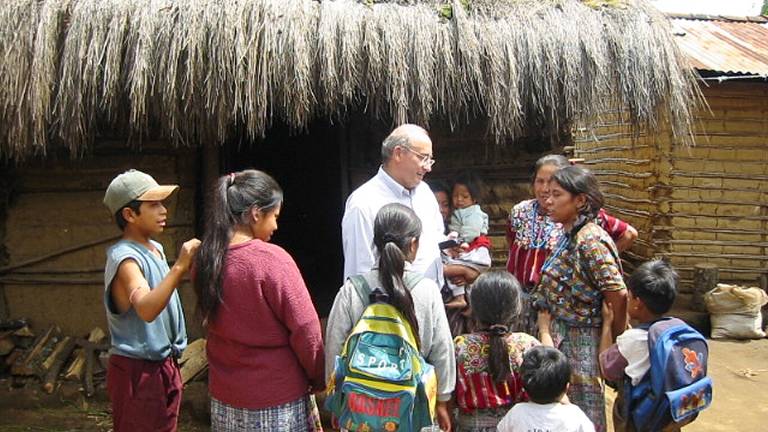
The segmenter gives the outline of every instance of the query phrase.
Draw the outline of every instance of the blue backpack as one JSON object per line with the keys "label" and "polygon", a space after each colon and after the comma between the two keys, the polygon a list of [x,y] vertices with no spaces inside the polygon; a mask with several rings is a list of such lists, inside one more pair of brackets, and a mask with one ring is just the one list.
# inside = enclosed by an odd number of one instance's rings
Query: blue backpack
{"label": "blue backpack", "polygon": [[630,380],[626,380],[625,394],[626,396],[625,411],[638,432],[658,431],[670,424],[675,423],[682,425],[693,421],[700,411],[708,407],[712,400],[712,380],[707,375],[708,347],[705,338],[697,331],[678,318],[664,318],[647,326],[650,361],[650,369],[637,386],[631,386]]}
{"label": "blue backpack", "polygon": [[[328,385],[325,407],[332,413],[334,426],[351,431],[382,432],[404,432],[419,431],[424,427],[432,425],[435,412],[437,389],[437,381],[434,368],[426,362],[418,350],[413,330],[408,322],[395,307],[383,301],[385,294],[379,289],[371,291],[368,284],[363,276],[352,276],[350,280],[364,304],[370,302],[348,337],[340,355],[335,358],[334,372]],[[415,286],[422,277],[416,274],[406,273],[405,281],[408,290]]]}

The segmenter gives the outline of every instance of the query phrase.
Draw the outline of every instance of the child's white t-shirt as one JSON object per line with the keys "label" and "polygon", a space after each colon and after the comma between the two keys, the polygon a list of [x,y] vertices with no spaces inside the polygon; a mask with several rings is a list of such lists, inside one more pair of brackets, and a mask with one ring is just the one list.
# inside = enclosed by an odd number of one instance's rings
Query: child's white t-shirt
{"label": "child's white t-shirt", "polygon": [[528,402],[516,404],[504,417],[497,426],[498,432],[595,432],[594,425],[578,406],[571,404],[562,404],[558,402],[547,404],[539,404]]}

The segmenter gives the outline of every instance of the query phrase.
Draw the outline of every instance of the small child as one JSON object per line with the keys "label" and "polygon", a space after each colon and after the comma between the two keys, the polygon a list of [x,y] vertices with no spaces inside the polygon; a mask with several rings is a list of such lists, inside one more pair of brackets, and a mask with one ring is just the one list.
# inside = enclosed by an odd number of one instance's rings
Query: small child
{"label": "small child", "polygon": [[490,271],[477,278],[469,295],[477,328],[471,333],[458,336],[455,341],[457,376],[455,399],[459,412],[457,419],[457,430],[465,432],[478,432],[495,431],[499,421],[514,404],[528,400],[521,385],[520,368],[525,351],[540,344],[535,338],[525,333],[510,332],[510,327],[518,320],[522,307],[522,289],[516,278],[506,271]]}
{"label": "small child", "polygon": [[[602,375],[607,380],[620,383],[626,378],[630,380],[632,386],[639,384],[650,368],[650,363],[647,328],[630,328],[616,338],[616,344],[612,342],[611,326],[614,318],[614,311],[604,301],[603,306],[603,318],[599,360]],[[660,260],[654,260],[642,264],[633,272],[628,281],[628,300],[627,309],[630,319],[637,324],[649,324],[657,320],[671,308],[677,293],[677,274],[668,264]],[[624,386],[619,385],[617,398],[614,405],[613,417],[615,431],[631,431],[635,428],[624,416]],[[670,429],[665,427],[665,431],[679,430],[679,426],[672,425]]]}
{"label": "small child", "polygon": [[[452,198],[453,210],[449,224],[449,237],[461,242],[461,246],[449,251],[443,255],[445,277],[451,290],[453,298],[445,306],[450,309],[454,308],[461,309],[466,307],[465,292],[465,287],[477,278],[479,274],[491,267],[490,242],[486,236],[488,232],[488,215],[482,211],[478,203],[480,192],[479,180],[473,173],[463,173],[454,182],[452,190]],[[457,278],[464,282],[460,284],[452,282]]]}
{"label": "small child", "polygon": [[521,368],[523,385],[531,402],[518,403],[506,414],[499,424],[497,431],[502,432],[594,432],[594,425],[579,407],[568,402],[566,395],[571,375],[571,367],[565,355],[555,348],[543,345],[529,349],[525,354]]}

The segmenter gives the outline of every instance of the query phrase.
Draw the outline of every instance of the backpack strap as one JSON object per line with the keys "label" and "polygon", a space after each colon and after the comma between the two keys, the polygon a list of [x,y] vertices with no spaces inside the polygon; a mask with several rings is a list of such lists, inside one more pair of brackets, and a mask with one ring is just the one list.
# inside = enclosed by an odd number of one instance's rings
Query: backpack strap
{"label": "backpack strap", "polygon": [[356,292],[361,300],[362,304],[367,305],[369,302],[369,296],[372,290],[366,279],[363,275],[356,275],[348,277],[348,279],[355,289]]}
{"label": "backpack strap", "polygon": [[[370,303],[370,295],[373,291],[364,275],[355,275],[348,278],[348,279],[352,284],[362,303],[366,305]],[[424,279],[423,275],[416,272],[406,271],[403,276],[403,280],[407,290],[410,291],[420,282]]]}

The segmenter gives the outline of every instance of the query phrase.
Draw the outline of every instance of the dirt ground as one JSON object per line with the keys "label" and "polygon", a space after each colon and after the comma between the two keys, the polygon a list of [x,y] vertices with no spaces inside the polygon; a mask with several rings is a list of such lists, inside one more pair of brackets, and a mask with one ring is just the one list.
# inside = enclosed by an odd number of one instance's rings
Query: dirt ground
{"label": "dirt ground", "polygon": [[[768,368],[768,339],[752,341],[709,341],[710,350],[709,373],[714,382],[714,397],[712,406],[707,410],[691,425],[683,429],[688,432],[751,431],[768,430],[765,423],[768,416]],[[107,432],[111,430],[111,421],[107,402],[104,398],[86,401],[76,398],[42,396],[18,389],[9,390],[6,384],[0,391],[0,431],[5,432],[90,432]],[[183,432],[201,432],[210,430],[202,416],[200,404],[187,401],[182,408],[182,415],[179,430]],[[191,397],[194,392],[198,401],[204,388],[188,392]],[[607,412],[610,413],[612,400],[610,393]],[[22,398],[20,392],[25,392]]]}
{"label": "dirt ground", "polygon": [[[713,381],[713,401],[711,406],[701,414],[695,422],[682,429],[687,432],[763,431],[767,430],[768,406],[765,401],[768,400],[768,339],[747,341],[727,341],[709,340],[709,375]],[[612,395],[609,394],[607,411],[609,418],[612,407]]]}

